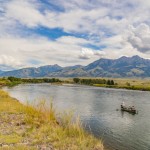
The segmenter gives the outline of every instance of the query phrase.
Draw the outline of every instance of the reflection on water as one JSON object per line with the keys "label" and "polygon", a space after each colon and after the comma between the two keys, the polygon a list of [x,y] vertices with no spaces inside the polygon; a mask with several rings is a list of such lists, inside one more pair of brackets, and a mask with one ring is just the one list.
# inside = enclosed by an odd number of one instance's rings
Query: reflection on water
{"label": "reflection on water", "polygon": [[[134,91],[111,89],[102,88],[86,86],[76,86],[72,85],[68,86],[64,85],[65,86],[60,86],[45,84],[29,84],[27,85],[21,85],[11,88],[3,88],[6,90],[14,97],[18,99],[22,102],[29,101],[34,101],[35,99],[39,99],[43,98],[49,101],[53,99],[54,104],[59,110],[72,109],[76,110],[75,114],[79,114],[84,125],[86,129],[97,137],[102,138],[106,147],[112,150],[118,149],[119,150],[150,150],[150,102],[149,98],[150,96],[150,92]],[[135,105],[136,108],[138,108],[139,114],[137,115],[133,115],[126,112],[116,111],[116,109],[119,109],[122,101],[129,105]]]}

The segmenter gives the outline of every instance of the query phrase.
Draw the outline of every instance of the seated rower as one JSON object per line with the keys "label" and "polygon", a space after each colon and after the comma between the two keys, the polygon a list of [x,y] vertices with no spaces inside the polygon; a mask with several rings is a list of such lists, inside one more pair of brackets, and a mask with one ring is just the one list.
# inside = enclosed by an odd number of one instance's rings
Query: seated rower
{"label": "seated rower", "polygon": [[133,110],[135,110],[135,107],[133,106],[130,108]]}

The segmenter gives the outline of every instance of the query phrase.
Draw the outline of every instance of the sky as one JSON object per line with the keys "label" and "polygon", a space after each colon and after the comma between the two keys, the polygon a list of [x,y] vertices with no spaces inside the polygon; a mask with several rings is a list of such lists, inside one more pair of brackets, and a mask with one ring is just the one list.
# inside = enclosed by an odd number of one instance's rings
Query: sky
{"label": "sky", "polygon": [[115,59],[124,56],[129,56],[138,55],[144,58],[150,59],[150,0],[0,0],[0,70],[10,70],[28,67],[34,67],[57,64],[61,66],[86,65],[98,59],[103,58]]}

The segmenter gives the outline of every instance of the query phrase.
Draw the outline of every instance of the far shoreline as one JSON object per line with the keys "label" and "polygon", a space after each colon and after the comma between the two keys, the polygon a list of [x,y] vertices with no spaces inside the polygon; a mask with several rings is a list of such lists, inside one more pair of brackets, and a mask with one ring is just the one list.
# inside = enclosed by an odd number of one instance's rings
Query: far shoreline
{"label": "far shoreline", "polygon": [[20,84],[26,84],[31,83],[29,84],[48,83],[54,85],[85,85],[90,86],[107,88],[120,89],[132,90],[145,91],[150,91],[150,80],[146,78],[147,79],[123,78],[105,78],[99,77],[92,78],[88,77],[78,78],[25,78],[7,77],[3,78],[0,78],[0,88],[4,86],[14,86]]}

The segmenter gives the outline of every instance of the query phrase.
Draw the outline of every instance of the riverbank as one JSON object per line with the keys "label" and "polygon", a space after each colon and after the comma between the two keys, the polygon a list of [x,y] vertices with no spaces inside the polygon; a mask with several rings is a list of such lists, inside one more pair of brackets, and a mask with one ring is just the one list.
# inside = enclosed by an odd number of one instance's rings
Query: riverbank
{"label": "riverbank", "polygon": [[115,84],[113,85],[98,84],[94,84],[94,86],[102,87],[111,88],[122,89],[133,90],[146,91],[150,91],[150,82],[149,78],[145,79],[137,79],[127,78],[129,79],[123,78],[112,78],[112,80],[113,80]]}
{"label": "riverbank", "polygon": [[40,149],[51,150],[55,149],[68,150],[66,149],[72,150],[76,150],[80,149],[82,150],[87,149],[92,150],[104,150],[102,142],[86,132],[82,128],[79,118],[73,123],[71,123],[71,116],[68,114],[59,116],[59,122],[58,120],[58,116],[55,111],[52,104],[51,104],[49,109],[46,109],[43,101],[41,101],[39,105],[38,104],[36,108],[28,105],[22,105],[19,101],[15,99],[10,97],[9,94],[1,90],[0,91],[0,149],[28,149],[26,150],[33,149]]}
{"label": "riverbank", "polygon": [[109,85],[94,84],[93,86],[100,87],[108,88],[121,89],[133,90],[142,91],[150,91],[150,87],[144,87],[139,85],[135,86],[125,86],[127,85],[121,86],[116,85],[110,86],[112,85],[107,86]]}
{"label": "riverbank", "polygon": [[72,82],[73,83],[75,83],[81,85],[88,85],[92,86],[108,88],[123,89],[133,90],[146,91],[150,91],[150,81],[147,77],[147,79],[139,79],[135,78],[137,79],[130,78],[126,79],[128,78],[90,78],[86,77],[88,78],[74,78]]}

